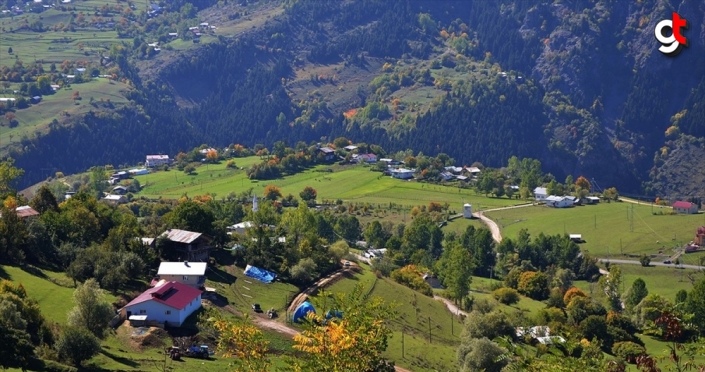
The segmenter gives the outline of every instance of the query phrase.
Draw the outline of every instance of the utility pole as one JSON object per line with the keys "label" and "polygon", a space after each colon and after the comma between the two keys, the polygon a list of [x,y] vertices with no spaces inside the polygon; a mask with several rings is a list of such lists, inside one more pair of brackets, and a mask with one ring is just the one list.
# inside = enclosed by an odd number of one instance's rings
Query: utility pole
{"label": "utility pole", "polygon": [[432,342],[431,337],[431,319],[429,315],[428,319],[429,335],[429,343],[431,343]]}
{"label": "utility pole", "polygon": [[405,348],[404,343],[404,328],[402,325],[402,335],[401,339],[402,349],[402,359],[404,359],[405,358],[404,353]]}

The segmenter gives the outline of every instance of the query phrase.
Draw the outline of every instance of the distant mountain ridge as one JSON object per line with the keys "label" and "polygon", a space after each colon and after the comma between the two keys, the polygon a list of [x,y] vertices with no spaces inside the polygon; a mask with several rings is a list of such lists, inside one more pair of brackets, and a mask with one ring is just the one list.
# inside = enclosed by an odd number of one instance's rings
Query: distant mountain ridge
{"label": "distant mountain ridge", "polygon": [[[671,187],[668,178],[676,177],[672,185],[688,185],[679,169],[694,158],[674,155],[664,162],[663,153],[691,148],[683,144],[705,138],[705,3],[661,0],[633,2],[580,0],[551,2],[501,1],[406,1],[356,0],[341,2],[322,2],[315,0],[283,1],[283,13],[269,20],[264,27],[213,43],[156,64],[128,63],[140,92],[133,95],[133,111],[82,121],[83,131],[58,130],[42,137],[14,155],[27,171],[27,182],[42,178],[38,168],[54,167],[66,172],[82,170],[93,164],[139,162],[146,152],[175,152],[204,142],[214,145],[263,143],[330,140],[341,135],[361,141],[379,144],[392,151],[410,149],[430,154],[444,152],[462,163],[481,162],[490,166],[503,166],[510,155],[538,158],[560,180],[567,175],[586,175],[605,187],[614,186],[629,192],[681,196],[705,194],[705,184]],[[655,23],[670,16],[675,10],[689,21],[689,46],[677,57],[662,56],[653,33]],[[56,145],[68,136],[77,146],[69,150]],[[705,168],[693,167],[699,178],[705,180]],[[95,145],[84,148],[77,144],[89,142]],[[114,123],[100,130],[103,121]],[[227,12],[227,5],[216,11]]]}

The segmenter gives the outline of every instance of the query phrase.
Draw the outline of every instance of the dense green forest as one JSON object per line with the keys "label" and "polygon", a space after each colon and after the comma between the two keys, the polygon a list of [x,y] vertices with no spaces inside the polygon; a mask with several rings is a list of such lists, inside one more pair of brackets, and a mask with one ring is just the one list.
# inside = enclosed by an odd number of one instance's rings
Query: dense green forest
{"label": "dense green forest", "polygon": [[[72,129],[56,126],[47,134],[25,138],[10,153],[27,172],[22,184],[28,185],[56,171],[74,172],[96,164],[136,163],[147,153],[171,153],[203,143],[224,146],[233,143],[270,145],[280,140],[292,145],[298,141],[324,141],[341,136],[382,145],[390,151],[412,148],[427,153],[444,152],[463,163],[479,162],[495,167],[511,155],[539,158],[555,176],[586,174],[605,185],[640,194],[655,165],[654,156],[674,135],[704,136],[702,99],[705,83],[705,55],[697,52],[704,44],[697,31],[703,27],[703,7],[682,6],[692,27],[688,32],[691,46],[676,58],[668,59],[658,53],[652,39],[653,24],[681,3],[642,2],[625,6],[607,1],[540,4],[512,1],[474,2],[409,0],[390,3],[377,0],[334,2],[300,0],[281,2],[282,14],[234,37],[219,36],[210,42],[174,55],[156,68],[144,69],[143,60],[157,57],[143,54],[147,39],[137,38],[110,51],[119,69],[118,77],[128,79],[136,89],[128,94],[132,104],[112,112],[97,112],[72,119]],[[145,23],[145,29],[162,39],[169,21],[181,28],[200,17],[187,1],[171,6]],[[646,191],[656,195],[665,190],[658,184],[647,185]],[[196,4],[201,8],[228,9],[227,4]],[[361,73],[357,77],[345,75],[354,68]],[[239,19],[245,12],[239,11],[230,18]],[[280,4],[264,0],[253,4]]]}

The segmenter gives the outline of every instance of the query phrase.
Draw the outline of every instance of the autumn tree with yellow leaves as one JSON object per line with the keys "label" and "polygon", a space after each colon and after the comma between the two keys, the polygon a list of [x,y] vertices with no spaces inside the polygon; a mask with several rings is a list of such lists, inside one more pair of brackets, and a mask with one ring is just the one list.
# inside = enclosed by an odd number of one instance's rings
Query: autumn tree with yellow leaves
{"label": "autumn tree with yellow leaves", "polygon": [[216,317],[211,319],[213,328],[218,334],[218,339],[217,352],[226,358],[232,358],[237,367],[236,370],[240,371],[257,372],[271,371],[271,363],[267,355],[269,342],[264,337],[262,331],[252,324],[246,321],[241,320],[237,321],[228,320],[221,317]]}
{"label": "autumn tree with yellow leaves", "polygon": [[304,331],[294,337],[294,349],[301,351],[301,355],[290,363],[294,371],[322,371],[326,372],[359,371],[394,371],[393,363],[384,359],[381,354],[387,349],[387,341],[391,333],[385,322],[393,317],[393,310],[379,298],[369,298],[361,292],[363,287],[359,286],[348,294],[337,294],[333,296],[325,297],[325,303],[317,305],[324,315],[326,310],[343,316],[327,318],[320,314],[308,313]]}

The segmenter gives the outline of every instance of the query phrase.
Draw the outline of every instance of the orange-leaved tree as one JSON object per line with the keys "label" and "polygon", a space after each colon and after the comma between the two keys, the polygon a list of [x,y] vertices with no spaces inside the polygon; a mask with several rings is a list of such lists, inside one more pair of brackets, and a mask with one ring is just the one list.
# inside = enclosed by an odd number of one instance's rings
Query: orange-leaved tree
{"label": "orange-leaved tree", "polygon": [[264,191],[264,195],[266,199],[271,200],[275,200],[278,198],[282,196],[282,194],[280,188],[274,185],[270,184],[265,187]]}
{"label": "orange-leaved tree", "polygon": [[[378,297],[370,298],[363,294],[362,286],[358,285],[353,291],[344,295],[339,293],[335,295],[319,297],[325,299],[324,303],[318,305],[319,313],[308,313],[304,331],[294,337],[294,349],[303,352],[298,358],[290,361],[294,371],[321,371],[325,372],[352,371],[394,371],[393,363],[386,360],[381,356],[387,347],[387,340],[391,332],[384,323],[395,316],[391,306]],[[325,317],[326,312],[338,316]]]}
{"label": "orange-leaved tree", "polygon": [[243,370],[251,372],[263,372],[271,370],[271,364],[267,356],[269,342],[264,337],[263,332],[252,324],[245,321],[239,321],[227,320],[219,316],[213,319],[213,328],[218,334],[218,340],[217,351],[226,358],[232,358],[237,366],[237,370]]}

